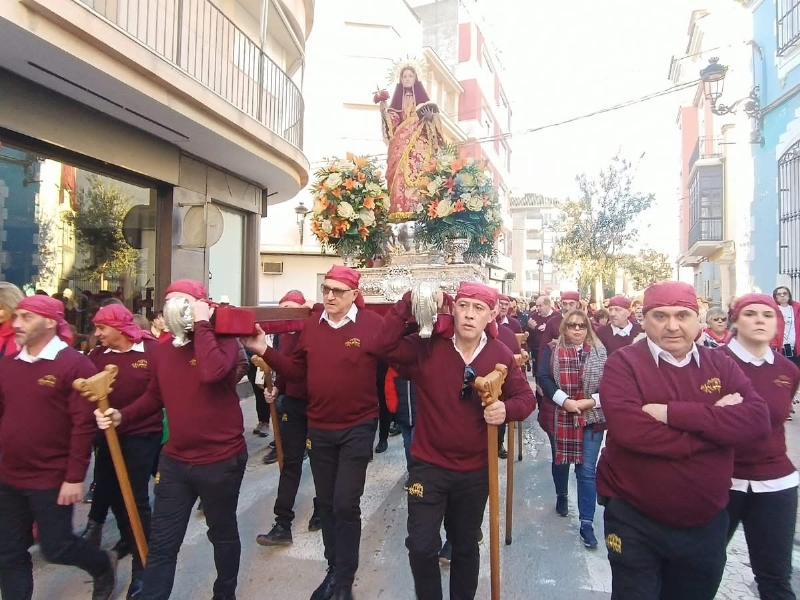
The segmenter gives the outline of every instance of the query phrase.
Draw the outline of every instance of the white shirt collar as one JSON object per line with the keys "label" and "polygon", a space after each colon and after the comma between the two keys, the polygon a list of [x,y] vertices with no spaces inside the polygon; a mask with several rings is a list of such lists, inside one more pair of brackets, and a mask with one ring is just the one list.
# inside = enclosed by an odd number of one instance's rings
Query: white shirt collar
{"label": "white shirt collar", "polygon": [[648,337],[647,341],[649,349],[657,366],[659,365],[660,360],[677,367],[683,367],[689,364],[693,357],[698,367],[700,362],[699,352],[695,343],[692,344],[692,348],[685,358],[679,361],[673,355],[661,348]]}
{"label": "white shirt collar", "polygon": [[138,343],[134,343],[128,350],[122,351],[109,348],[105,349],[104,354],[113,353],[118,353],[118,354],[130,352],[138,352],[142,353],[145,352],[144,344],[143,340]]}
{"label": "white shirt collar", "polygon": [[323,320],[327,321],[331,328],[336,329],[340,328],[350,322],[356,323],[356,321],[358,310],[357,306],[354,303],[341,321],[337,323],[333,323],[329,317],[327,310],[324,310],[320,318],[320,323]]}
{"label": "white shirt collar", "polygon": [[509,321],[508,316],[506,316],[502,318],[501,324],[509,324]]}
{"label": "white shirt collar", "polygon": [[15,358],[28,363],[34,363],[40,360],[54,360],[59,352],[63,349],[68,347],[68,344],[62,340],[58,336],[54,336],[37,356],[31,356],[28,352],[27,346],[23,347],[19,353]]}
{"label": "white shirt collar", "polygon": [[620,336],[625,337],[629,336],[631,333],[633,324],[629,322],[624,328],[619,328],[612,324],[611,323],[612,334],[616,336]]}
{"label": "white shirt collar", "polygon": [[485,331],[482,332],[480,341],[476,349],[472,355],[468,357],[463,354],[461,350],[457,347],[456,342],[456,338],[454,335],[452,339],[455,348],[464,361],[465,365],[469,365],[481,352],[488,342],[488,337]]}
{"label": "white shirt collar", "polygon": [[754,355],[749,351],[734,337],[727,345],[730,350],[743,362],[752,364],[756,366],[761,366],[765,362],[773,365],[775,358],[773,351],[769,347],[767,351],[761,358]]}

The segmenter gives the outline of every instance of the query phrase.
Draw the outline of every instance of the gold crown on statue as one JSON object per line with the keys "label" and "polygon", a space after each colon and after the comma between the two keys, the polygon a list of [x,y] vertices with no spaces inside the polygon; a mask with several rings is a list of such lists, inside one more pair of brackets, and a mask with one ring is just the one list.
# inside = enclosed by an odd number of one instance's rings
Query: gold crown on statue
{"label": "gold crown on statue", "polygon": [[424,58],[420,58],[408,55],[406,58],[397,60],[391,66],[388,76],[391,84],[399,84],[401,74],[406,68],[410,68],[416,73],[418,82],[424,80],[427,69],[427,64]]}

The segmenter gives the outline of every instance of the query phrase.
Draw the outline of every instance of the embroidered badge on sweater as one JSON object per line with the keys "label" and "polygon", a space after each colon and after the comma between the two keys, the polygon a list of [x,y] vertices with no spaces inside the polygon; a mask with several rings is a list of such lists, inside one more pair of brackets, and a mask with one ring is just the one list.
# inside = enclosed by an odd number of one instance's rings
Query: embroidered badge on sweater
{"label": "embroidered badge on sweater", "polygon": [[143,359],[140,359],[133,363],[132,364],[132,368],[137,369],[146,369],[148,368],[148,364],[147,360]]}
{"label": "embroidered badge on sweater", "polygon": [[721,382],[719,378],[710,378],[707,382],[700,386],[701,391],[710,394],[715,393],[719,393],[721,390]]}
{"label": "embroidered badge on sweater", "polygon": [[621,538],[617,535],[612,533],[606,536],[606,545],[608,550],[617,554],[621,554],[622,550],[622,542]]}
{"label": "embroidered badge on sweater", "polygon": [[345,342],[345,347],[360,347],[361,345],[361,340],[358,338],[353,338]]}
{"label": "embroidered badge on sweater", "polygon": [[54,375],[46,375],[40,379],[36,382],[40,385],[50,387],[55,387],[57,379]]}
{"label": "embroidered badge on sweater", "polygon": [[785,375],[781,375],[776,379],[774,381],[775,384],[780,387],[790,387],[792,384],[791,379]]}
{"label": "embroidered badge on sweater", "polygon": [[197,362],[196,358],[192,358],[189,362],[190,365],[194,367],[195,365],[196,367]]}
{"label": "embroidered badge on sweater", "polygon": [[420,498],[424,498],[424,489],[422,483],[415,483],[408,487],[408,496],[414,496]]}

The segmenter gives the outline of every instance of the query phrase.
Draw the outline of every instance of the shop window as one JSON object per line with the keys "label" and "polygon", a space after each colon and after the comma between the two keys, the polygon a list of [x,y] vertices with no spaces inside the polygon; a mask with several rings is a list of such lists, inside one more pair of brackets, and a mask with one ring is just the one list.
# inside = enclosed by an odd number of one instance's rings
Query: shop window
{"label": "shop window", "polygon": [[119,298],[132,312],[150,316],[158,307],[154,297],[156,260],[155,190],[133,185],[40,155],[0,143],[0,279],[15,284],[27,295],[43,292],[64,302],[66,318],[78,336],[79,343],[91,333],[93,316],[101,304],[111,298]]}

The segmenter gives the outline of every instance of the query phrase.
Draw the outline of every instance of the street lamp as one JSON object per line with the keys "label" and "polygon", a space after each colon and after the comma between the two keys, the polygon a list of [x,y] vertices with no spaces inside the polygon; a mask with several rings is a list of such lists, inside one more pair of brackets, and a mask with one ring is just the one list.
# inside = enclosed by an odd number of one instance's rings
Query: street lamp
{"label": "street lamp", "polygon": [[705,68],[700,71],[700,78],[704,85],[705,97],[710,104],[712,113],[716,115],[736,114],[739,106],[742,105],[743,112],[753,121],[753,129],[750,136],[751,143],[763,143],[759,94],[760,89],[757,84],[752,87],[749,95],[738,100],[729,106],[718,102],[723,94],[725,78],[728,70],[727,66],[719,64],[719,58],[713,56]]}
{"label": "street lamp", "polygon": [[539,294],[542,295],[543,293],[543,270],[544,262],[541,257],[537,260],[537,264],[539,272]]}
{"label": "street lamp", "polygon": [[302,200],[298,204],[294,209],[296,215],[296,219],[298,226],[300,237],[300,245],[303,246],[304,232],[304,222],[307,215],[310,211],[304,204]]}

